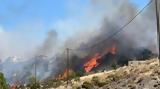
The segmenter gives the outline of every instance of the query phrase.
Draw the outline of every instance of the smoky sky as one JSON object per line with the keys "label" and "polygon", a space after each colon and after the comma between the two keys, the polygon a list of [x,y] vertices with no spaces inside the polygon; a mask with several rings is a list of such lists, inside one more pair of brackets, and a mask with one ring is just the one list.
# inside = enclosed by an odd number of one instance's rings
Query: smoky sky
{"label": "smoky sky", "polygon": [[[51,30],[46,36],[44,40],[39,46],[34,49],[37,51],[32,52],[32,58],[27,59],[28,64],[22,65],[25,69],[22,71],[25,77],[27,73],[31,74],[29,72],[31,68],[25,67],[27,66],[34,63],[36,61],[34,61],[37,56],[45,56],[45,58],[38,58],[37,62],[38,61],[44,62],[39,64],[41,67],[38,71],[40,75],[37,76],[45,76],[45,78],[55,76],[57,73],[65,68],[66,60],[65,61],[66,54],[63,53],[65,52],[64,48],[69,48],[77,50],[70,53],[70,54],[74,59],[75,64],[82,63],[85,61],[88,55],[92,55],[98,52],[102,52],[105,48],[109,47],[114,44],[116,44],[119,50],[119,53],[126,55],[128,55],[128,53],[132,53],[135,49],[144,48],[148,49],[155,53],[158,53],[157,48],[156,30],[156,26],[155,11],[154,2],[151,4],[139,15],[130,24],[125,27],[123,31],[120,32],[111,38],[107,40],[103,39],[106,39],[119,30],[136,15],[139,10],[135,5],[128,0],[90,0],[90,6],[88,6],[83,19],[87,19],[87,23],[91,24],[90,25],[86,24],[78,28],[83,28],[83,30],[81,31],[75,31],[73,35],[67,38],[64,43],[60,43],[59,39],[59,35],[55,30]],[[61,26],[65,29],[65,24]],[[96,44],[98,44],[96,46],[92,47],[92,46]],[[93,48],[91,49],[87,49],[91,47]],[[58,65],[62,65],[61,67]],[[97,23],[97,25],[94,24]],[[101,42],[103,40],[105,41]],[[71,60],[73,60],[72,57]],[[77,25],[80,26],[82,25]],[[82,27],[85,26],[84,28]]]}

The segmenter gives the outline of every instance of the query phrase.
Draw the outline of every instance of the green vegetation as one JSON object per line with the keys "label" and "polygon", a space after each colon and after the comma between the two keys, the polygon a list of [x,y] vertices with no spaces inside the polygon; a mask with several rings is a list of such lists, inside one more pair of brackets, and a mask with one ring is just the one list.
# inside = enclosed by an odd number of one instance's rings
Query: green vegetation
{"label": "green vegetation", "polygon": [[69,80],[73,79],[77,79],[75,80],[79,79],[79,77],[83,76],[83,73],[81,72],[71,71],[69,75]]}
{"label": "green vegetation", "polygon": [[[31,76],[28,80],[27,88],[28,87],[31,89],[40,89],[40,84],[39,80],[36,79],[34,78],[36,77]],[[36,80],[36,82],[34,81]]]}
{"label": "green vegetation", "polygon": [[56,88],[60,86],[61,84],[62,86],[62,81],[58,80],[46,80],[42,82],[42,88],[45,89],[52,88]]}
{"label": "green vegetation", "polygon": [[73,79],[76,81],[80,81],[80,77],[77,77]]}
{"label": "green vegetation", "polygon": [[9,87],[7,83],[5,78],[4,77],[3,73],[0,73],[0,89],[9,89]]}
{"label": "green vegetation", "polygon": [[77,77],[77,76],[76,72],[72,71],[69,73],[69,78],[70,80]]}
{"label": "green vegetation", "polygon": [[112,63],[111,67],[115,70],[116,68],[117,70],[117,64],[116,63]]}

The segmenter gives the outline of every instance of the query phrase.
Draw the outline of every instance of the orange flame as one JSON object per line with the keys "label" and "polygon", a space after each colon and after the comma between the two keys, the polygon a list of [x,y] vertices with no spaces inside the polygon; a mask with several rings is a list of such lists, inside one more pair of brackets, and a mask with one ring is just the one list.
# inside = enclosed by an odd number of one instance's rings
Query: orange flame
{"label": "orange flame", "polygon": [[89,61],[84,64],[84,68],[85,72],[89,72],[94,68],[98,66],[100,64],[96,61],[98,60],[102,57],[101,56],[98,52],[97,54],[94,54],[96,55],[89,60]]}
{"label": "orange flame", "polygon": [[110,53],[114,55],[116,54],[117,50],[115,43],[114,46],[113,44],[111,48],[107,48],[105,51],[100,54],[101,53],[96,53],[89,61],[84,64],[84,66],[83,66],[86,73],[90,72],[91,70],[101,64],[96,61],[99,60],[104,56],[102,55],[104,55],[108,53]]}

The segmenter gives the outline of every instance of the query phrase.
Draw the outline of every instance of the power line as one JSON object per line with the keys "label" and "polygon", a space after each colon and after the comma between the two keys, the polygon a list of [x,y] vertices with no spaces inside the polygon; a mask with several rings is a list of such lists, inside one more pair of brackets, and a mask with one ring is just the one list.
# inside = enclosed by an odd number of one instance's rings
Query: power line
{"label": "power line", "polygon": [[[137,13],[131,20],[124,25],[117,31],[112,34],[105,39],[95,44],[90,47],[84,48],[81,50],[91,49],[102,43],[107,40],[111,39],[112,38],[116,35],[122,31],[126,30],[124,28],[128,26],[133,20],[134,22],[134,19],[138,16],[151,4],[153,0],[150,1],[138,12]],[[77,50],[79,49],[74,49]],[[73,50],[73,49],[72,48],[72,50]]]}
{"label": "power line", "polygon": [[[133,20],[145,10],[145,8],[149,6],[152,2],[152,0],[148,3],[138,12],[137,13],[131,20],[124,25],[117,31],[112,34],[105,39],[95,44],[90,47],[82,49],[82,50],[91,49],[95,47],[105,41],[110,39],[122,31],[124,31],[124,28],[128,26]],[[74,51],[72,50],[76,51],[74,50],[79,51],[77,50],[81,51],[81,49],[74,49],[69,48],[65,49],[67,50],[67,67],[68,69],[70,64],[69,63],[69,51],[71,50]],[[68,75],[67,78],[67,85],[68,83],[69,71],[66,72],[68,72],[67,75]]]}

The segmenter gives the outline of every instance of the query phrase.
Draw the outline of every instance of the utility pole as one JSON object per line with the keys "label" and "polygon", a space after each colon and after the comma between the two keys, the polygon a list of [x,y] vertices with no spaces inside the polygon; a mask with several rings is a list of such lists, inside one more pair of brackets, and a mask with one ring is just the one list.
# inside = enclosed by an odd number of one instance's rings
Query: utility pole
{"label": "utility pole", "polygon": [[[156,13],[157,26],[157,40],[159,53],[160,54],[160,43],[159,39],[160,41],[160,35],[159,37],[160,33],[160,29],[159,24],[160,24],[159,19],[159,11],[158,7],[159,9],[158,4],[158,0],[155,0]],[[159,54],[158,56],[159,62],[160,60],[160,56]]]}
{"label": "utility pole", "polygon": [[69,82],[69,72],[70,66],[69,59],[70,61],[69,56],[70,54],[69,53],[70,49],[68,48],[66,48],[67,54],[67,71],[66,69],[67,73],[67,86]]}
{"label": "utility pole", "polygon": [[35,88],[37,89],[37,78],[36,80],[37,76],[37,69],[36,64],[36,60],[35,58],[34,70],[35,82]]}

